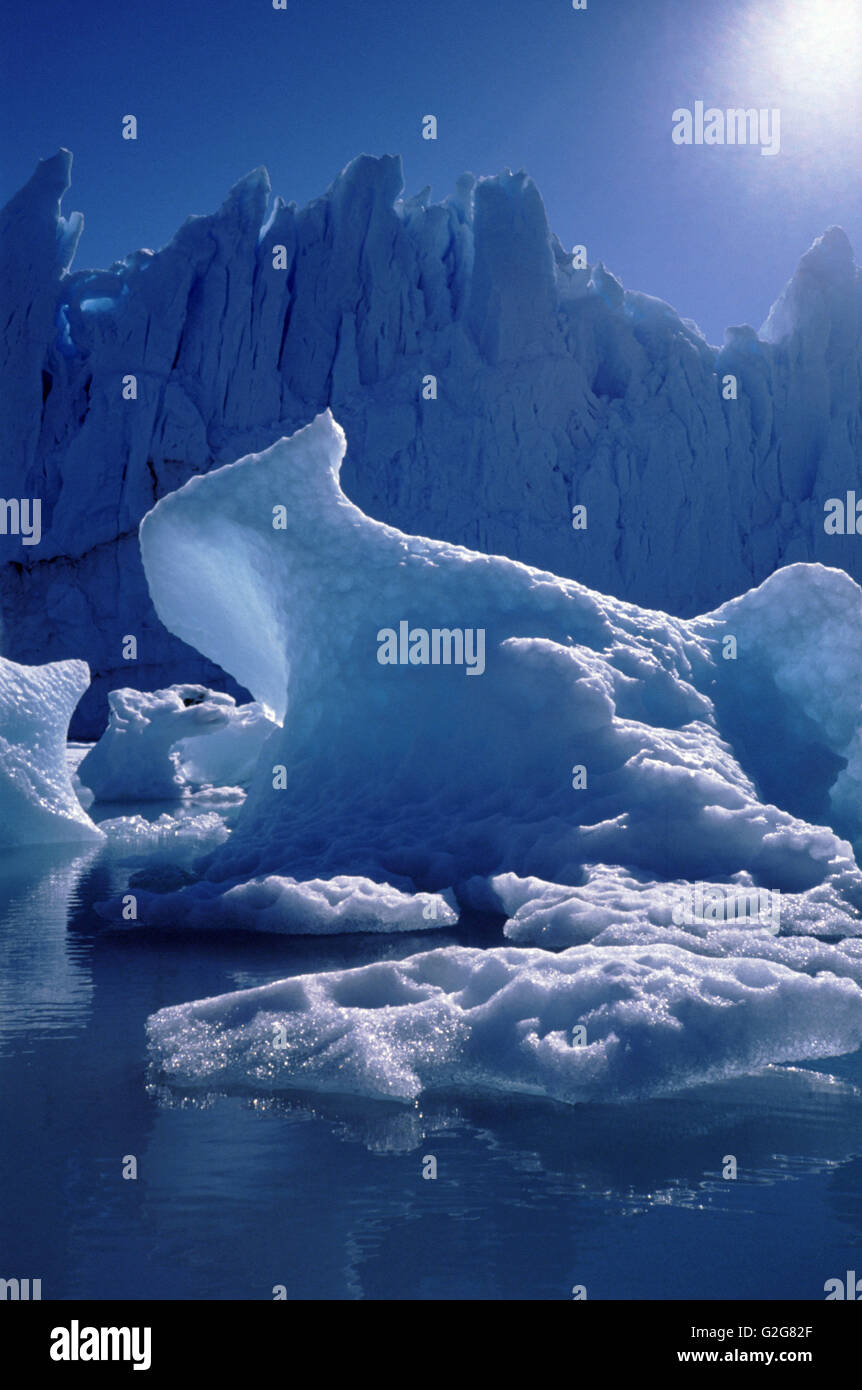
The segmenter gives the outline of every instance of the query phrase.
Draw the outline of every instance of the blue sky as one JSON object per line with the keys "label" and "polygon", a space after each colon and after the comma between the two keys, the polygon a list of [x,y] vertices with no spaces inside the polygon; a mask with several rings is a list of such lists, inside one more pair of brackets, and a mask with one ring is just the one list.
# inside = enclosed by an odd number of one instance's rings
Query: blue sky
{"label": "blue sky", "polygon": [[[297,0],[276,12],[270,0],[153,0],[137,5],[81,0],[69,6],[31,0],[6,12],[0,72],[0,202],[27,180],[37,160],[64,145],[74,152],[73,184],[63,210],[81,209],[86,220],[76,268],[102,266],[140,246],[161,247],[187,215],[216,209],[232,183],[254,166],[266,165],[276,193],[301,203],[320,193],[358,152],[401,154],[408,194],[431,183],[435,199],[446,196],[464,169],[481,175],[525,167],[542,191],[551,226],[566,246],[582,243],[629,287],[665,298],[719,342],[728,323],[760,323],[803,251],[828,224],[842,224],[862,258],[862,85],[857,68],[860,0],[588,0],[588,10],[575,12],[570,0],[376,0],[367,4]],[[672,112],[700,100],[714,106],[781,107],[781,152],[771,158],[750,147],[677,147],[671,139]],[[121,140],[121,118],[131,112],[140,121],[138,142]],[[421,140],[421,117],[438,116],[439,140]]]}

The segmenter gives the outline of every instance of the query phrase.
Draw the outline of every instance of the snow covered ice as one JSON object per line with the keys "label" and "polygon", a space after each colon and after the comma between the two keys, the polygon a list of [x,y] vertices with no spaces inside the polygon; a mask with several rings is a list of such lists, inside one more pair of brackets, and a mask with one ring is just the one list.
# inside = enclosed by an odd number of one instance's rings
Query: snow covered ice
{"label": "snow covered ice", "polygon": [[107,730],[79,764],[77,777],[101,802],[169,801],[204,786],[225,787],[244,785],[250,778],[260,749],[276,725],[269,712],[257,704],[237,708],[232,697],[191,683],[149,693],[127,688],[112,691],[108,698],[110,714]]}
{"label": "snow covered ice", "polygon": [[[204,788],[246,787],[251,781],[258,758],[265,743],[278,726],[270,710],[256,701],[237,706],[231,696],[220,696],[220,709],[228,716],[225,723],[207,730],[205,738],[199,738],[196,731],[189,737],[183,736],[175,746],[181,775],[186,784],[199,792]],[[206,700],[215,699],[215,692],[207,691]]]}
{"label": "snow covered ice", "polygon": [[391,962],[297,977],[267,986],[161,1010],[148,1021],[151,1052],[159,1075],[184,1088],[321,1089],[409,1103],[425,1090],[467,1087],[539,1094],[568,1102],[630,1098],[755,1070],[769,1063],[835,1055],[862,1045],[862,942],[854,941],[843,950],[811,945],[789,965],[757,956],[710,958],[674,946],[582,947],[556,955],[539,949],[450,947]]}
{"label": "snow covered ice", "polygon": [[102,833],[89,818],[76,796],[66,760],[66,737],[72,712],[90,682],[86,663],[79,661],[58,662],[38,667],[25,667],[0,657],[0,850],[31,845],[102,840]]}
{"label": "snow covered ice", "polygon": [[[5,497],[43,496],[43,536],[37,547],[4,537],[3,606],[7,655],[33,664],[73,652],[87,659],[95,678],[76,716],[75,736],[97,738],[104,728],[106,694],[127,681],[114,632],[133,630],[144,644],[151,689],[191,679],[219,689],[223,673],[158,623],[149,600],[134,535],[141,516],[190,477],[268,446],[330,406],[349,436],[348,493],[365,512],[411,533],[435,536],[583,580],[595,589],[678,614],[701,613],[766,578],[781,562],[818,560],[862,577],[855,537],[824,534],[823,503],[843,494],[858,465],[862,283],[845,233],[833,227],[814,243],[762,327],[733,326],[717,347],[666,303],[623,287],[590,246],[590,266],[580,271],[550,229],[538,189],[524,173],[462,179],[445,201],[403,196],[400,160],[360,156],[307,208],[273,200],[262,168],[241,180],[213,215],[190,218],[162,251],[138,250],[105,270],[73,269],[81,215],[62,216],[72,157],[64,151],[45,161],[0,215],[0,243],[9,273],[0,279],[0,309],[8,326],[0,352],[13,406],[0,422],[0,490]],[[589,507],[589,528],[572,537],[572,505]],[[137,397],[126,401],[119,384],[135,367]],[[738,400],[721,398],[726,373],[738,378]],[[423,399],[423,381],[436,382],[436,399]],[[285,269],[274,267],[276,247],[284,247]]]}
{"label": "snow covered ice", "polygon": [[[214,660],[285,720],[268,743],[231,836],[207,857],[201,880],[175,892],[142,895],[139,925],[253,926],[283,931],[292,911],[303,921],[302,897],[352,879],[502,913],[513,947],[447,947],[405,960],[312,976],[160,1011],[149,1024],[157,1072],[182,1086],[317,1087],[409,1101],[425,1089],[464,1085],[529,1091],[567,1100],[651,1093],[782,1062],[852,1051],[862,1042],[862,881],[851,843],[860,836],[858,804],[847,791],[857,776],[862,590],[842,571],[795,564],[705,617],[686,620],[644,610],[519,563],[399,532],[362,514],[339,487],[345,436],[328,411],[288,440],[196,479],[157,504],[141,526],[141,552],[154,604],[167,628]],[[769,918],[689,919],[675,909],[696,879],[702,889],[780,905]],[[484,667],[471,678],[467,661],[433,665],[426,636],[440,629],[484,634]]]}
{"label": "snow covered ice", "polygon": [[[859,719],[849,675],[858,656],[835,671],[834,696],[819,693],[806,668],[839,629],[862,637],[862,591],[842,572],[798,565],[779,572],[756,591],[703,619],[685,621],[641,610],[523,565],[398,532],[366,517],[346,499],[337,480],[346,440],[328,412],[290,439],[191,482],[159,503],[141,524],[141,549],[154,603],[166,627],[201,649],[286,720],[273,738],[230,840],[211,862],[207,877],[214,882],[270,872],[316,877],[347,872],[432,891],[503,871],[576,885],[585,862],[618,862],[681,878],[749,871],[785,891],[807,890],[840,871],[858,882],[850,844],[813,815],[829,808],[828,784],[793,789],[794,814],[760,800],[754,785],[767,756],[790,780],[798,748],[821,750],[835,777],[853,746]],[[445,626],[485,632],[485,671],[471,680],[465,665],[424,666],[404,653],[399,665],[381,664],[381,634],[404,624],[415,635]],[[740,762],[722,724],[734,732],[753,690],[782,740],[765,751],[759,738]],[[723,660],[722,640],[738,633],[739,659]],[[587,786],[576,790],[572,771],[584,767]],[[277,508],[284,508],[285,527],[272,525]]]}
{"label": "snow covered ice", "polygon": [[[845,233],[832,227],[812,245],[762,327],[732,326],[718,348],[664,302],[626,289],[598,259],[580,271],[549,228],[539,192],[525,174],[463,179],[444,203],[404,196],[398,159],[360,157],[308,208],[271,201],[265,170],[240,180],[216,215],[190,219],[161,252],[137,251],[104,271],[71,270],[82,219],[60,215],[72,159],[62,151],[0,213],[0,301],[14,406],[0,423],[3,495],[42,499],[40,544],[2,536],[4,650],[21,662],[80,652],[95,674],[88,690],[83,662],[3,667],[17,695],[4,716],[4,837],[100,838],[146,863],[134,885],[139,916],[124,922],[115,897],[99,907],[107,926],[221,928],[315,935],[451,928],[459,911],[495,912],[509,945],[442,948],[402,961],[316,975],[161,1011],[150,1022],[156,1070],[182,1086],[318,1087],[409,1100],[427,1089],[467,1083],[564,1098],[649,1093],[775,1063],[847,1052],[860,1044],[862,590],[855,541],[824,530],[824,504],[844,494],[858,464],[862,283]],[[81,785],[104,801],[178,803],[153,821],[135,813],[92,825],[63,767],[62,738],[78,697],[75,732],[100,739],[76,770]],[[125,689],[117,632],[139,634],[143,692]],[[135,410],[116,387],[135,366]],[[237,788],[229,815],[209,809],[228,787]],[[729,372],[740,388],[731,408],[720,387]],[[572,530],[573,507],[588,508],[589,528]]]}
{"label": "snow covered ice", "polygon": [[[283,875],[268,875],[229,887],[226,892],[221,886],[205,882],[192,886],[180,895],[136,891],[138,918],[124,925],[192,929],[223,929],[263,931],[297,936],[392,932],[417,932],[451,927],[459,918],[452,893],[406,893],[386,883],[378,883],[359,876],[342,875],[300,882]],[[105,919],[119,926],[115,904],[97,905]]]}

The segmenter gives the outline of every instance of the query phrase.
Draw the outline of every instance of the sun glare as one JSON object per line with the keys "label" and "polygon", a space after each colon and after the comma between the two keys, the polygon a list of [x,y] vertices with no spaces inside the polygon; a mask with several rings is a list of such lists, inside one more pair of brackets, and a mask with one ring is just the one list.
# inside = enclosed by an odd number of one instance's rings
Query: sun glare
{"label": "sun glare", "polygon": [[[769,111],[780,134],[781,160],[769,160],[770,178],[836,180],[844,185],[859,160],[862,124],[862,0],[747,0],[723,12],[723,39],[716,44],[706,70],[705,105]],[[737,161],[737,173],[744,178],[764,176],[748,161]]]}
{"label": "sun glare", "polygon": [[765,96],[824,110],[850,97],[857,102],[862,68],[862,0],[778,0],[778,4],[752,4],[743,26],[743,60],[749,67],[750,75],[773,90]]}

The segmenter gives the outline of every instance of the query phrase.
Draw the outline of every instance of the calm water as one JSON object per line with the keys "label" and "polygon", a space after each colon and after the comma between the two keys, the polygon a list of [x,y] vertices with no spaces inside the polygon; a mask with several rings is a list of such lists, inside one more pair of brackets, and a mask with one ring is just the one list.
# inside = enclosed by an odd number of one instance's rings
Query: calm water
{"label": "calm water", "polygon": [[[42,1278],[43,1298],[270,1298],[277,1283],[294,1299],[418,1298],[569,1299],[573,1285],[584,1284],[590,1298],[822,1298],[825,1279],[862,1267],[862,1060],[859,1055],[809,1069],[775,1068],[755,1077],[637,1106],[566,1107],[536,1101],[440,1096],[413,1108],[299,1095],[287,1102],[215,1095],[193,1101],[148,1083],[144,1028],[147,1015],[162,1006],[296,974],[410,954],[455,936],[330,939],[109,933],[91,905],[121,891],[140,861],[125,862],[117,851],[45,851],[0,856],[0,1185],[0,1277]],[[737,1182],[721,1180],[722,1157],[732,1152],[740,1162]],[[498,940],[499,928],[487,923],[456,939]],[[121,1178],[125,1154],[138,1158],[138,1181]],[[437,1181],[421,1178],[425,1155],[438,1159]]]}

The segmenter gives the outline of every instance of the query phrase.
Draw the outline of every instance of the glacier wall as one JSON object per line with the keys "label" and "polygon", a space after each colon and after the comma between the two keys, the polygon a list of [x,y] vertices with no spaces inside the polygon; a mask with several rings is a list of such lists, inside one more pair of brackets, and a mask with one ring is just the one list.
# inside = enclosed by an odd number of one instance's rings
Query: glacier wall
{"label": "glacier wall", "polygon": [[[0,215],[0,351],[7,401],[0,423],[0,494],[42,500],[42,535],[38,546],[2,534],[3,653],[21,663],[84,656],[95,677],[72,726],[75,736],[97,735],[106,723],[105,693],[116,686],[162,687],[187,679],[236,693],[240,687],[161,625],[149,599],[137,545],[138,522],[154,503],[193,476],[271,444],[331,406],[351,442],[342,477],[361,510],[403,530],[522,560],[618,597],[685,616],[708,610],[792,561],[818,560],[862,578],[857,537],[825,534],[824,503],[854,487],[862,414],[862,281],[844,232],[833,227],[809,250],[760,331],[731,327],[719,349],[663,302],[625,289],[599,262],[580,271],[549,229],[540,195],[525,174],[460,180],[453,196],[434,205],[426,192],[403,200],[400,160],[360,156],[305,209],[273,200],[262,168],[238,182],[217,214],[190,218],[160,252],[137,251],[103,272],[71,270],[83,218],[61,214],[72,158],[64,150],[40,166]],[[123,638],[137,637],[137,661],[123,660]],[[570,525],[575,505],[587,506],[586,530]],[[722,379],[737,377],[738,399],[723,399]],[[427,376],[436,377],[436,399],[424,399]]]}

